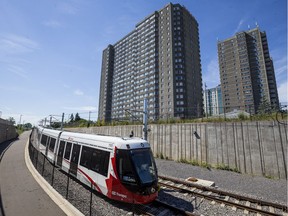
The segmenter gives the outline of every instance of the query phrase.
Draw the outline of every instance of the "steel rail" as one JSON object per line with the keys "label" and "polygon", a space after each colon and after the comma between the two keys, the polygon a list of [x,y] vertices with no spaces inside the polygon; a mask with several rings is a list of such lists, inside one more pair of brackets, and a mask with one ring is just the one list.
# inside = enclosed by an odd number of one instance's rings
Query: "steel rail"
{"label": "steel rail", "polygon": [[[284,212],[287,212],[287,206],[275,203],[259,200],[241,195],[235,194],[225,191],[209,187],[199,185],[185,181],[170,177],[164,176],[157,176],[160,178],[166,180],[171,181],[175,183],[180,184],[187,186],[192,187],[199,189],[203,191],[210,191],[219,194],[223,196],[224,195],[229,197],[234,198],[240,201],[247,201],[258,204],[258,205],[263,206],[273,207],[279,209],[280,209]],[[230,206],[235,206],[239,208],[248,210],[252,212],[258,212],[265,215],[276,215],[274,216],[282,215],[276,213],[270,212],[260,209],[237,203],[219,198],[214,195],[207,195],[199,192],[188,190],[190,189],[179,187],[180,186],[175,186],[161,182],[157,183],[168,187],[187,192],[200,196],[206,199],[219,202],[224,203]]]}

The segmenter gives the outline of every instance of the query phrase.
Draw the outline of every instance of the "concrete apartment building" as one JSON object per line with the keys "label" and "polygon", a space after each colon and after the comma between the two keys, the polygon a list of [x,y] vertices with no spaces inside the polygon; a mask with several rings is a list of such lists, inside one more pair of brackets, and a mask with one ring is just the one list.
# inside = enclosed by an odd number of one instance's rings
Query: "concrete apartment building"
{"label": "concrete apartment building", "polygon": [[221,85],[216,86],[218,87],[207,89],[205,89],[203,93],[204,108],[205,116],[216,116],[222,114],[223,112],[222,96]]}
{"label": "concrete apartment building", "polygon": [[184,6],[169,3],[162,9],[153,13],[137,24],[134,30],[113,45],[110,45],[103,51],[99,103],[99,111],[98,116],[99,120],[111,121],[127,117],[127,111],[138,117],[142,116],[144,97],[148,102],[148,106],[149,118],[155,120],[163,118],[189,118],[202,116],[203,110],[202,81],[198,24],[196,20]]}
{"label": "concrete apartment building", "polygon": [[220,75],[224,110],[224,112],[229,112],[235,110],[242,110],[253,114],[257,112],[262,101],[265,100],[273,107],[279,107],[279,102],[276,82],[273,62],[269,53],[268,43],[266,33],[261,31],[258,26],[251,30],[236,33],[236,35],[223,41],[218,41],[218,55]]}

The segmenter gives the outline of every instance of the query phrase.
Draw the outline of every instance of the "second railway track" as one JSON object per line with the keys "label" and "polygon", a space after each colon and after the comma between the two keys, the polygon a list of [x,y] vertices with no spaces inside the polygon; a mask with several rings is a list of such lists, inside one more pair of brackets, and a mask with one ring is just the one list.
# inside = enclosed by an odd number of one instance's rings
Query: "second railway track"
{"label": "second railway track", "polygon": [[225,205],[230,206],[235,210],[240,208],[244,214],[248,214],[253,213],[259,215],[283,215],[287,216],[287,206],[276,203],[261,200],[229,192],[212,187],[208,187],[199,185],[188,181],[170,177],[164,176],[159,176],[159,186],[163,187],[172,188],[175,190],[178,190],[196,197],[210,201],[214,205],[218,204],[224,207]]}

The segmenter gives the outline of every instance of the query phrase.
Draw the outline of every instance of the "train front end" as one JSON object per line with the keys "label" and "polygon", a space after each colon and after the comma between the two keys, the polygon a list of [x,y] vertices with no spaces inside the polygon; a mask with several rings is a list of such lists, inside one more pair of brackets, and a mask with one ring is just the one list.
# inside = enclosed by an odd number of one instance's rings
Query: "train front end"
{"label": "train front end", "polygon": [[139,204],[143,204],[151,202],[157,198],[158,194],[158,189],[157,185],[158,181],[158,177],[157,170],[154,158],[149,145],[145,140],[140,139],[135,142],[131,141],[121,146],[115,147],[115,154],[113,160],[113,165],[115,176],[111,183],[112,189],[109,195],[110,198],[125,202]]}

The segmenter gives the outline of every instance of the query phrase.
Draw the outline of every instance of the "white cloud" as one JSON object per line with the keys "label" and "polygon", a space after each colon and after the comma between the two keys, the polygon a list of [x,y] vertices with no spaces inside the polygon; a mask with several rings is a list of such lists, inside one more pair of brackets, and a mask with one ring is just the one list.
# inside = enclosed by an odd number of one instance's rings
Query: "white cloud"
{"label": "white cloud", "polygon": [[284,81],[286,82],[284,82],[279,85],[278,86],[278,92],[279,100],[282,104],[284,102],[286,105],[288,101],[288,97],[287,95],[288,93],[288,89],[287,80]]}
{"label": "white cloud", "polygon": [[80,90],[78,89],[74,91],[74,94],[78,96],[81,96],[85,94]]}
{"label": "white cloud", "polygon": [[77,13],[77,9],[74,3],[70,2],[71,3],[66,3],[62,2],[58,4],[57,7],[58,11],[65,14],[69,14],[73,15]]}
{"label": "white cloud", "polygon": [[70,87],[69,85],[65,84],[63,84],[63,87],[67,89],[71,88]]}
{"label": "white cloud", "polygon": [[60,27],[63,25],[61,23],[55,20],[48,20],[50,21],[46,21],[42,23],[43,25],[54,28]]}
{"label": "white cloud", "polygon": [[[16,124],[19,124],[20,122],[20,118],[21,118],[21,122],[22,124],[31,123],[31,124],[36,126],[41,119],[43,119],[43,116],[37,116],[29,113],[21,113],[23,114],[15,113],[4,113],[3,111],[1,119],[7,119],[11,117],[13,117],[15,121]],[[21,117],[20,116],[21,114]]]}
{"label": "white cloud", "polygon": [[23,78],[28,79],[28,78],[27,74],[23,68],[15,65],[9,65],[8,68],[9,71]]}
{"label": "white cloud", "polygon": [[282,75],[286,75],[287,77],[287,57],[286,55],[284,56],[280,57],[282,58],[272,59],[275,61],[273,61],[275,72],[275,76],[277,77]]}
{"label": "white cloud", "polygon": [[96,111],[97,108],[93,106],[83,106],[85,107],[81,107],[83,111]]}
{"label": "white cloud", "polygon": [[237,28],[234,30],[233,35],[238,32],[239,32],[239,31],[241,28],[244,22],[244,19],[241,19],[238,24]]}
{"label": "white cloud", "polygon": [[214,58],[208,63],[207,68],[203,74],[203,84],[206,83],[207,87],[207,88],[211,88],[215,87],[220,84],[220,78],[219,67],[217,58]]}
{"label": "white cloud", "polygon": [[6,106],[7,105],[1,104],[0,105],[0,111],[4,112],[12,110],[11,108]]}
{"label": "white cloud", "polygon": [[82,107],[64,107],[62,108],[68,110],[81,111],[95,111],[98,109],[96,107],[92,106],[84,106]]}
{"label": "white cloud", "polygon": [[39,49],[39,47],[38,43],[32,40],[22,36],[13,34],[3,34],[5,35],[0,35],[0,55],[15,54],[22,53],[31,52],[37,49]]}

